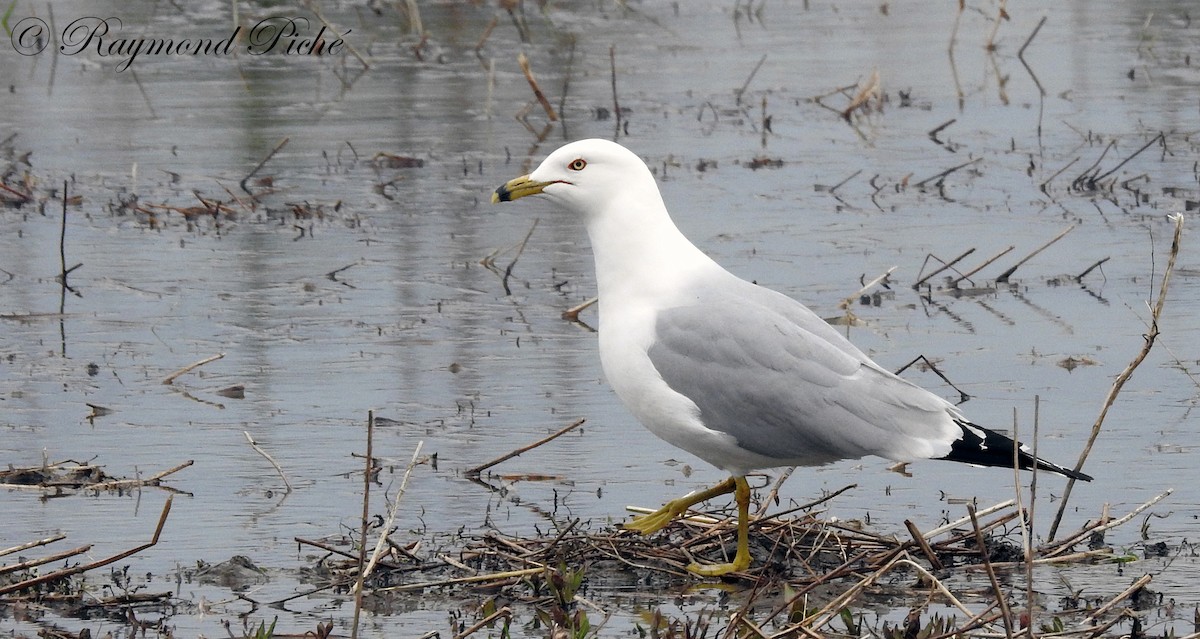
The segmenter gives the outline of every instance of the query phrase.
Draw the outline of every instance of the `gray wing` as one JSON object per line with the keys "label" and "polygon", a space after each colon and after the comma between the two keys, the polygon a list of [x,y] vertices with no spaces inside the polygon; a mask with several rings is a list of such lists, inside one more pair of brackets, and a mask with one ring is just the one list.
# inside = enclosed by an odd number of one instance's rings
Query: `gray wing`
{"label": "gray wing", "polygon": [[783,295],[739,280],[701,292],[694,303],[661,311],[656,318],[656,340],[648,351],[652,364],[671,388],[690,398],[699,408],[704,426],[732,435],[743,449],[793,464],[818,464],[872,454],[901,460],[946,455],[960,430],[953,422],[951,405],[941,398],[881,369],[809,309]]}

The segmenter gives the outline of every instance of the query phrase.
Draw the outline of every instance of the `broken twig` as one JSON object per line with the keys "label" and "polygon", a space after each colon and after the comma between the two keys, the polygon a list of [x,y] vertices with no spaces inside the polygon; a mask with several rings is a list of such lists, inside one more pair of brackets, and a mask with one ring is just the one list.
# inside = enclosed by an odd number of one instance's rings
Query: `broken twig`
{"label": "broken twig", "polygon": [[165,385],[170,385],[179,377],[197,368],[213,361],[219,360],[225,356],[225,353],[219,353],[217,354],[200,360],[182,368],[167,376],[161,383]]}
{"label": "broken twig", "polygon": [[478,476],[482,471],[546,443],[576,428],[584,423],[586,419],[579,419],[566,427],[556,432],[533,443],[514,450],[502,456],[484,464],[469,469],[464,473],[468,476]]}
{"label": "broken twig", "polygon": [[272,456],[259,446],[248,431],[243,431],[247,440],[254,450],[266,459],[275,469],[280,476],[285,485],[286,493],[289,494],[292,492],[292,488],[286,475],[281,467]]}
{"label": "broken twig", "polygon": [[546,114],[548,119],[552,122],[558,121],[558,116],[554,109],[540,88],[531,70],[528,58],[523,51],[518,56],[518,62],[537,100],[541,105]]}
{"label": "broken twig", "polygon": [[[1172,244],[1167,265],[1162,277],[1158,298],[1152,308],[1150,326],[1144,337],[1144,344],[1140,351],[1114,381],[1105,399],[1104,403],[1074,470],[1079,471],[1085,462],[1098,436],[1107,413],[1126,382],[1150,352],[1159,334],[1158,323],[1162,313],[1170,280],[1180,248],[1184,219],[1180,212],[1169,217],[1175,225]],[[1047,538],[1053,540],[1059,524],[1065,512],[1076,479],[1069,479],[1054,520]]]}
{"label": "broken twig", "polygon": [[1028,261],[1072,231],[1078,226],[1072,224],[1046,243],[1036,249],[1011,267],[996,278],[996,283],[1006,283],[1014,272],[1021,266]]}

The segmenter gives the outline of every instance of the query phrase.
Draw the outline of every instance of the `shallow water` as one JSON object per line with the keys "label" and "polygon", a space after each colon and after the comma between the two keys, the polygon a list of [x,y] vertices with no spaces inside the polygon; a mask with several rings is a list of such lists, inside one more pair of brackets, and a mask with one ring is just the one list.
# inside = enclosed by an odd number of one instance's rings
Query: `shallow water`
{"label": "shallow water", "polygon": [[[367,410],[399,422],[376,430],[375,454],[396,462],[382,482],[392,493],[418,441],[438,462],[416,467],[399,520],[400,540],[487,526],[515,535],[547,531],[552,519],[621,520],[625,504],[652,505],[721,479],[720,473],[652,438],[625,413],[602,379],[593,332],[558,315],[595,293],[590,254],[581,224],[539,202],[491,207],[491,189],[528,169],[565,139],[614,136],[610,46],[623,121],[618,138],[648,160],[681,229],[731,271],[801,299],[827,317],[866,281],[896,265],[892,286],[877,306],[856,306],[851,338],[893,369],[924,353],[973,398],[963,408],[977,422],[1031,432],[1034,398],[1040,398],[1040,454],[1072,464],[1114,378],[1138,351],[1170,243],[1169,214],[1196,202],[1195,26],[1180,2],[1060,3],[1001,24],[994,54],[984,50],[994,7],[967,8],[951,56],[946,52],[956,15],[946,8],[777,2],[745,15],[738,4],[708,2],[526,7],[532,44],[522,45],[506,13],[464,3],[422,5],[429,40],[418,59],[399,15],[350,6],[327,10],[373,67],[363,72],[354,58],[145,56],[124,72],[96,53],[21,56],[2,44],[0,133],[8,163],[30,150],[28,171],[47,206],[0,209],[0,460],[16,466],[93,458],[115,476],[147,475],[195,459],[166,483],[181,491],[159,545],[128,559],[131,574],[152,573],[150,591],[174,588],[169,572],[243,553],[276,576],[252,596],[266,602],[301,591],[291,574],[312,556],[293,541],[357,530]],[[1168,488],[1177,489],[1148,522],[1155,539],[1175,545],[1194,534],[1200,499],[1194,480],[1200,332],[1200,271],[1189,222],[1155,349],[1124,388],[1084,469],[1098,480],[1075,488],[1064,526],[1075,528],[1110,504],[1119,515]],[[928,529],[963,512],[950,498],[997,502],[1012,496],[1011,473],[928,462],[913,465],[914,478],[886,472],[889,461],[871,459],[797,471],[782,495],[799,503],[852,483],[859,486],[826,505],[830,517],[865,518],[881,532],[902,531],[905,517]],[[101,558],[149,538],[166,495],[159,490],[39,500],[37,492],[9,490],[0,495],[0,548],[60,532]],[[56,26],[82,16],[120,16],[128,33],[224,38],[232,23],[226,3],[189,4],[54,3]],[[1076,229],[1015,272],[1013,287],[970,298],[912,291],[928,253],[947,259],[975,247],[971,267],[1012,244],[1015,250],[978,274],[980,286],[1072,224]],[[285,138],[289,141],[257,173],[274,179],[256,210],[232,203],[236,219],[186,221],[160,209],[154,220],[120,205],[192,207],[204,198],[246,201],[238,183]],[[541,141],[512,117],[533,99],[514,58],[521,49],[563,118]],[[499,496],[463,478],[462,471],[585,417],[583,429],[496,467],[508,489]],[[377,637],[442,629],[444,609],[416,602],[412,612],[370,616],[365,629]],[[863,81],[877,69],[887,103],[850,124],[812,99],[841,109],[849,99],[832,91]],[[349,616],[335,599],[295,601],[279,627],[298,632],[331,615],[342,629]],[[69,209],[65,250],[74,289],[59,312],[59,192],[65,179],[83,202]],[[171,622],[180,636],[221,633],[219,620],[246,611],[237,601],[208,615],[176,615]],[[1113,189],[1080,193],[1069,185],[1093,163],[1119,181]],[[273,455],[296,489],[285,497],[279,475],[246,443],[245,431]],[[308,15],[298,8],[242,6],[247,24],[267,15]],[[380,152],[422,159],[420,168],[387,168],[371,161]],[[184,583],[182,598],[230,599],[228,590]],[[1169,593],[1189,607],[1200,600],[1194,581],[1178,580]],[[219,352],[226,356],[163,386],[171,371]],[[479,262],[496,251],[500,271],[516,257],[506,296],[501,276]],[[955,398],[936,376],[911,370],[905,376]],[[1133,523],[1109,536],[1121,548],[1140,542]],[[21,5],[15,15],[50,18],[47,5]],[[1107,256],[1109,261],[1078,285],[1068,278]],[[494,14],[499,22],[477,57],[473,48]],[[1120,591],[1110,573],[1096,576],[1097,593]],[[973,159],[936,186],[915,184]],[[244,384],[245,399],[226,399],[214,391]],[[0,626],[33,634],[32,622],[3,619]],[[1025,68],[1016,54],[1044,15],[1047,20],[1024,52]],[[1056,365],[1068,356],[1096,362],[1071,370]],[[89,422],[88,402],[116,411]],[[749,169],[755,157],[783,161],[777,168]],[[1117,168],[1161,131],[1166,139]],[[528,119],[540,131],[546,118],[535,104]],[[1045,478],[1040,496],[1060,492],[1060,482]],[[1045,501],[1037,528],[1046,531],[1052,505]]]}

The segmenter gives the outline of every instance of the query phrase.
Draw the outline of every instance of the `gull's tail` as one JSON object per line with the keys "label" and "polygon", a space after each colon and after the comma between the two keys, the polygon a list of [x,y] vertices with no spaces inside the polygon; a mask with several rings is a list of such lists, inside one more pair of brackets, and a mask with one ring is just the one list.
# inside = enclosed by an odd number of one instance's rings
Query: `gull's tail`
{"label": "gull's tail", "polygon": [[962,429],[962,435],[952,443],[951,452],[942,459],[982,466],[1013,467],[1015,448],[1019,468],[1027,470],[1034,468],[1051,472],[1077,480],[1092,481],[1092,477],[1088,475],[1033,456],[1025,446],[1001,434],[966,421],[956,420],[956,424]]}

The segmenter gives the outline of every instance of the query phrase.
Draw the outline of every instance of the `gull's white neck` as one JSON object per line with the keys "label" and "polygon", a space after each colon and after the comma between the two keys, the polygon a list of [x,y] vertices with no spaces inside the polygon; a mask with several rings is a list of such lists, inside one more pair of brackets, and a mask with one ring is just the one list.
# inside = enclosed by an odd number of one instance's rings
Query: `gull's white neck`
{"label": "gull's white neck", "polygon": [[679,290],[681,285],[698,272],[721,269],[718,265],[690,242],[679,230],[670,218],[654,181],[651,177],[648,182],[633,185],[610,198],[603,210],[593,212],[586,221],[594,255],[601,308],[605,306],[604,300],[661,298]]}

